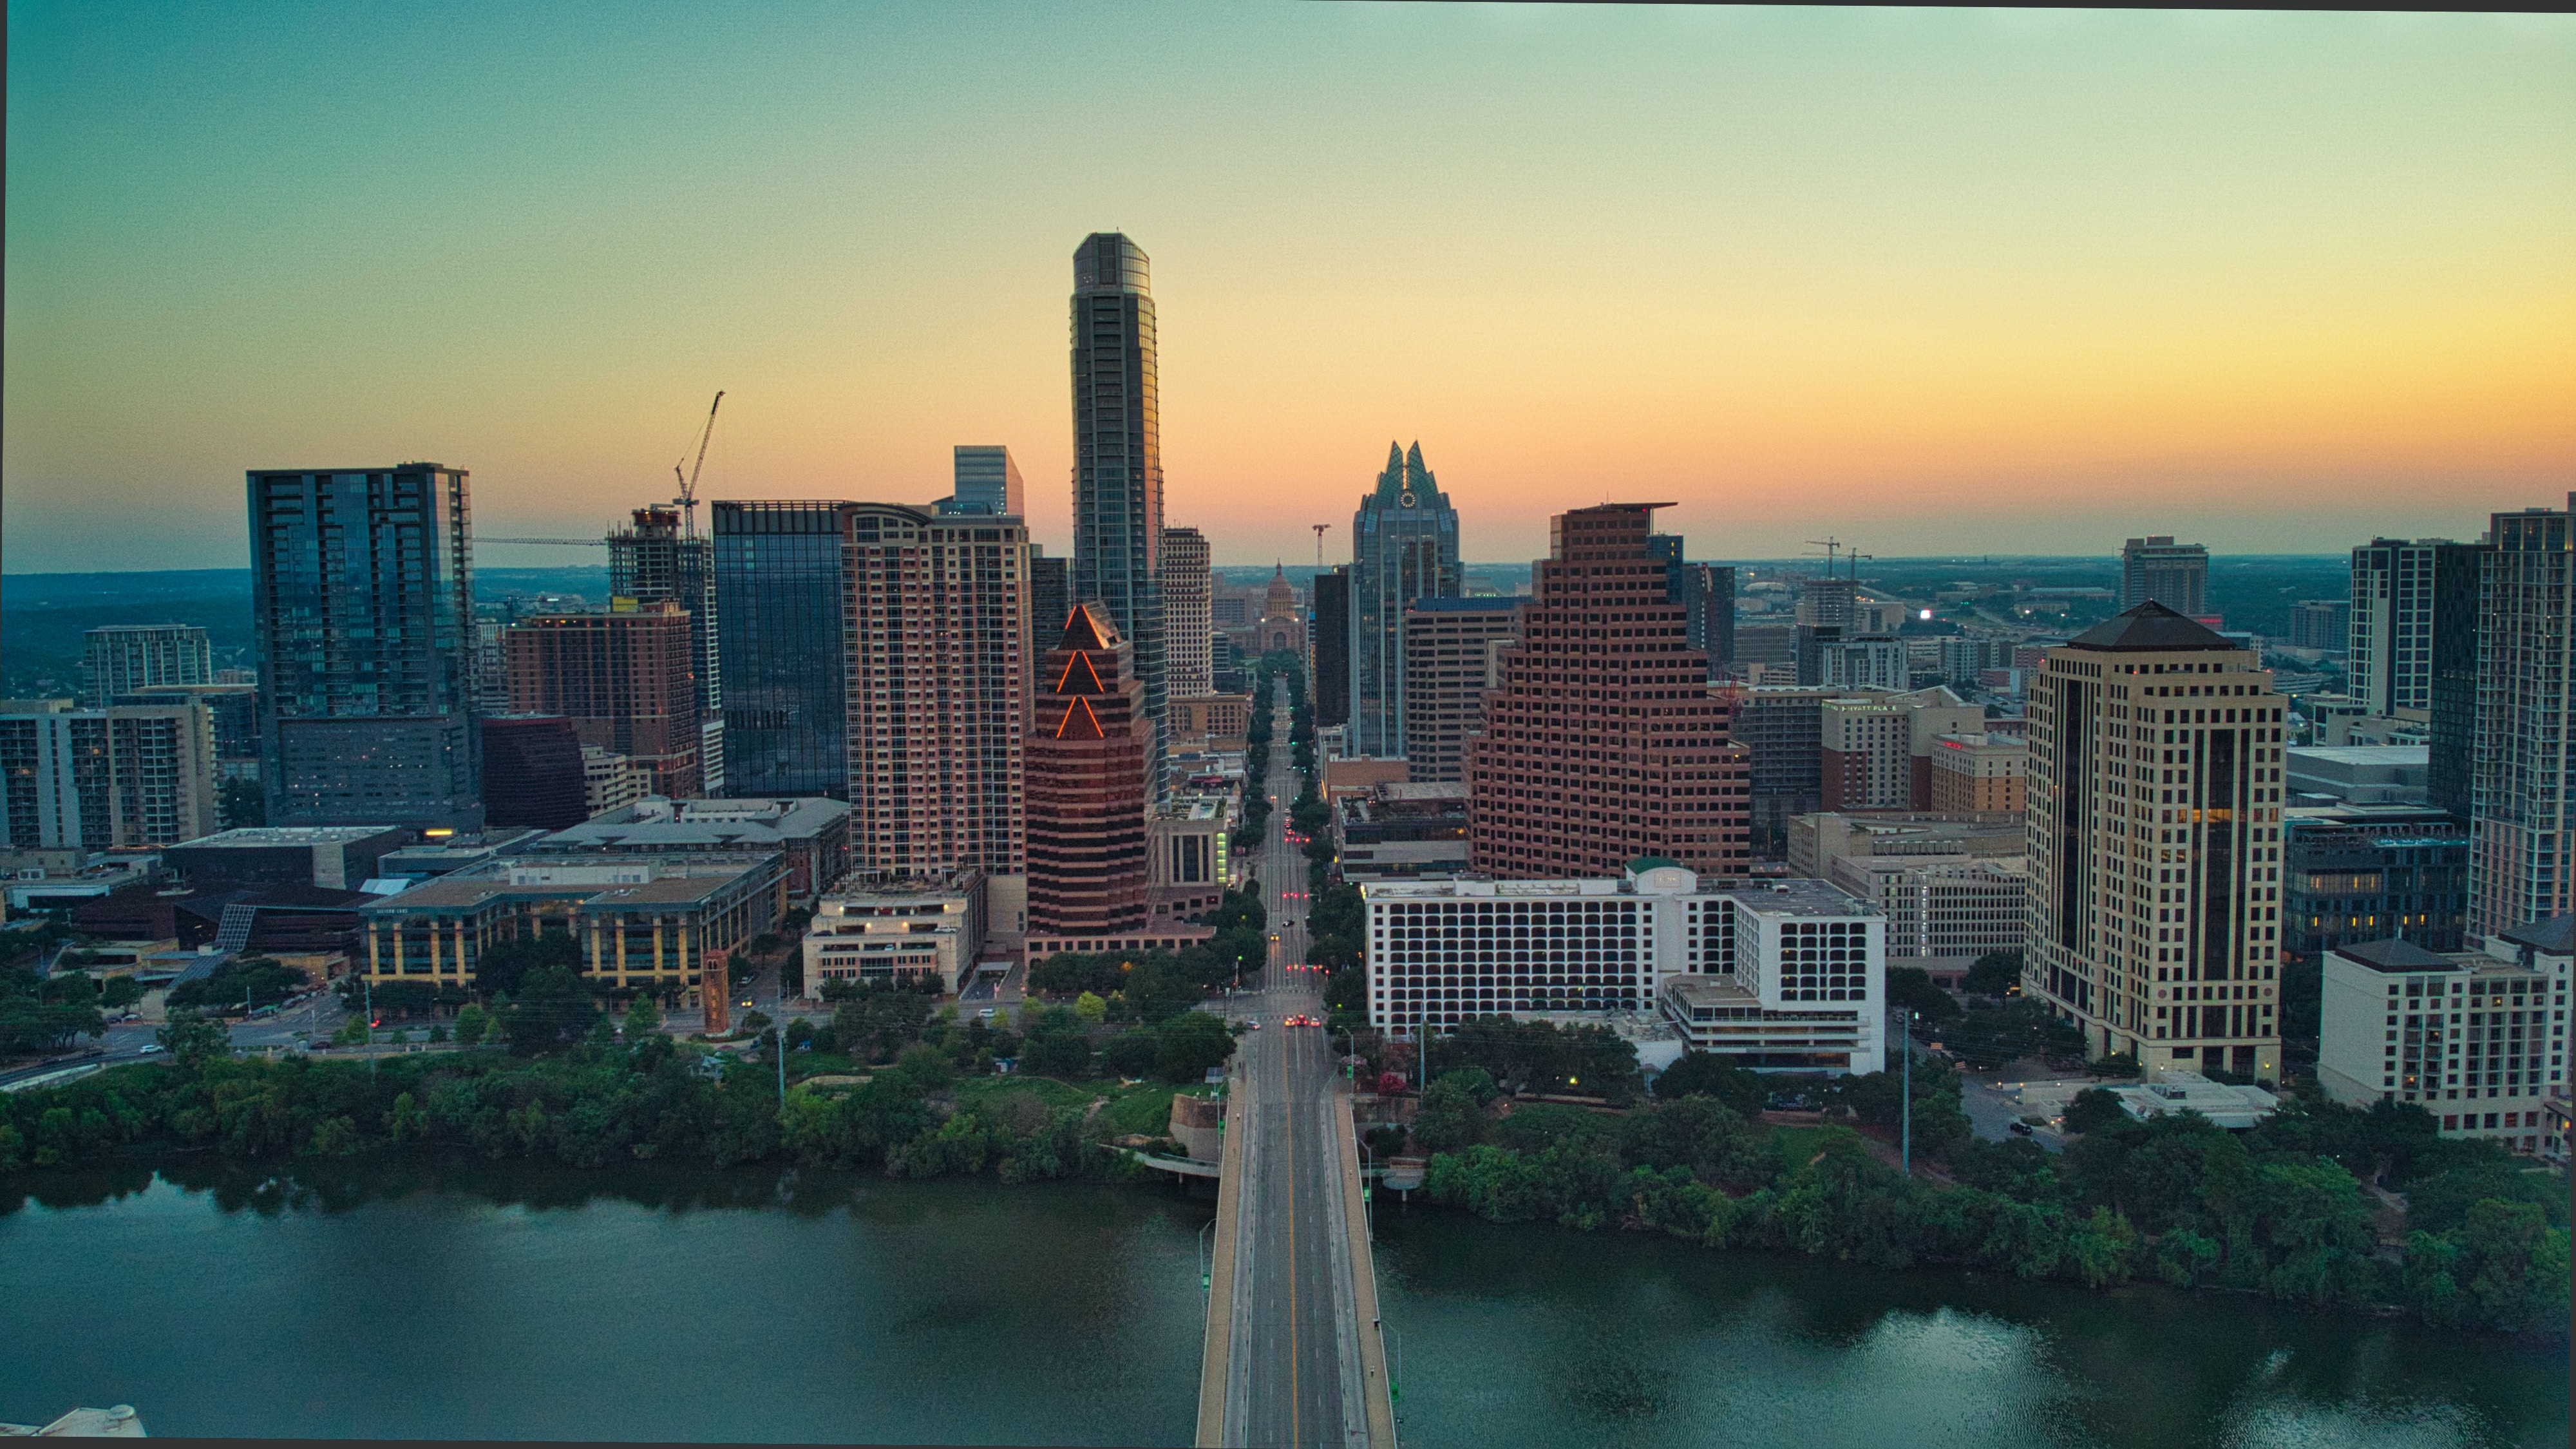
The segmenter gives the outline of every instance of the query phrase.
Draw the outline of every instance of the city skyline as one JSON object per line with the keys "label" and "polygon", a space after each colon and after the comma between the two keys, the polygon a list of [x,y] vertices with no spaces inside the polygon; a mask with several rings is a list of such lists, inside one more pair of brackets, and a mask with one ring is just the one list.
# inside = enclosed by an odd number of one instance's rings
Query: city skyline
{"label": "city skyline", "polygon": [[[568,11],[463,19],[439,34],[360,17],[326,30],[268,11],[196,22],[22,6],[11,17],[6,473],[10,571],[242,565],[232,477],[301,460],[427,458],[476,473],[482,534],[584,537],[661,496],[715,386],[728,389],[702,496],[930,502],[962,439],[1010,445],[1031,483],[1033,540],[1068,552],[1070,451],[1059,350],[1064,249],[1090,230],[1121,229],[1158,258],[1170,513],[1205,525],[1220,566],[1306,556],[1386,436],[1422,437],[1462,505],[1468,559],[1538,558],[1550,512],[1648,480],[1710,557],[1790,556],[1860,499],[1916,552],[2098,553],[2147,531],[2206,538],[2227,552],[2334,552],[2315,515],[2359,507],[2384,534],[2458,536],[2461,520],[2556,497],[2575,454],[2576,295],[2558,262],[2576,242],[2576,192],[2560,184],[2576,103],[2556,84],[2576,40],[2567,18],[1348,7],[949,19],[913,11],[713,23],[674,13],[608,34]],[[1175,142],[1076,169],[1061,122],[1080,84],[1058,59],[1141,48],[1177,80],[1131,118]],[[350,102],[383,67],[434,69],[453,90],[439,120]],[[994,75],[995,106],[904,79],[973,67]],[[488,545],[491,566],[590,561],[558,549]],[[1352,323],[1405,345],[1352,348]],[[406,205],[445,224],[386,227]]]}

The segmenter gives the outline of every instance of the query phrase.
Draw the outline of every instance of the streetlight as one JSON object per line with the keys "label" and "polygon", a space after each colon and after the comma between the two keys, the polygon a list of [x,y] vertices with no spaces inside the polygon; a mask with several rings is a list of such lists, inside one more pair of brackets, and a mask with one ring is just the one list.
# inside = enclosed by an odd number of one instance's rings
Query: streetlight
{"label": "streetlight", "polygon": [[1215,1223],[1213,1216],[1203,1227],[1200,1238],[1202,1269],[1203,1308],[1207,1299],[1212,1295],[1212,1260],[1210,1254],[1209,1238]]}

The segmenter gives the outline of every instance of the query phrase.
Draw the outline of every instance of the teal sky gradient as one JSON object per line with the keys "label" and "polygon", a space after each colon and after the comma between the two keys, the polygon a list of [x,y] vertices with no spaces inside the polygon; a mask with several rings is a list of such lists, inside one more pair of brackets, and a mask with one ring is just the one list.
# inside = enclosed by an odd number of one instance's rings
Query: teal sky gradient
{"label": "teal sky gradient", "polygon": [[[949,444],[1008,442],[1030,482],[1037,536],[1061,548],[1069,529],[1065,319],[1072,247],[1091,229],[1124,228],[1154,257],[1170,521],[1204,527],[1221,563],[1313,555],[1308,522],[1331,521],[1334,556],[1389,439],[1421,440],[1480,559],[1543,553],[1547,514],[1612,497],[1667,497],[1700,556],[1777,556],[1830,529],[1877,552],[2099,552],[2150,528],[2233,552],[2337,550],[2373,532],[2474,535],[2487,511],[2559,499],[2576,469],[2576,32],[2569,17],[1369,5],[10,5],[1,527],[8,571],[238,565],[242,469],[435,459],[474,470],[478,532],[592,535],[628,506],[661,498],[713,390],[726,388],[705,494],[926,500],[943,492]],[[577,551],[488,546],[486,562],[589,561]]]}

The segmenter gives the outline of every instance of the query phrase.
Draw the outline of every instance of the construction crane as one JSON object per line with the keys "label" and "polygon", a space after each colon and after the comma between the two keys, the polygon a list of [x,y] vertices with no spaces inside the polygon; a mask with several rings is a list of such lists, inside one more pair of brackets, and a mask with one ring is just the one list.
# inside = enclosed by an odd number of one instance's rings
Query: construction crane
{"label": "construction crane", "polygon": [[694,459],[684,474],[679,463],[674,464],[675,477],[679,482],[679,495],[675,501],[683,513],[683,536],[695,537],[694,514],[696,485],[711,436],[713,424],[724,393],[721,389],[715,393]]}
{"label": "construction crane", "polygon": [[1822,547],[1827,550],[1828,567],[1827,574],[1828,579],[1834,577],[1834,565],[1838,554],[1842,546],[1840,541],[1830,536],[1823,540],[1807,540],[1812,545]]}
{"label": "construction crane", "polygon": [[1327,523],[1319,523],[1310,526],[1316,535],[1317,539],[1317,566],[1319,574],[1324,567],[1324,535],[1331,525]]}

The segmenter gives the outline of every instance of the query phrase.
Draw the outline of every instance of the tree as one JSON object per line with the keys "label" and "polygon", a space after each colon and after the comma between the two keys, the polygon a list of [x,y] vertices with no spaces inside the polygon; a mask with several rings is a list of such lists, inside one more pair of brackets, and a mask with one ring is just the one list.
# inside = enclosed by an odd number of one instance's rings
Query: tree
{"label": "tree", "polygon": [[1139,1026],[1129,1030],[1110,1040],[1102,1050],[1102,1063],[1107,1073],[1123,1078],[1141,1078],[1152,1073],[1159,1054],[1159,1044],[1154,1031]]}
{"label": "tree", "polygon": [[1701,1051],[1687,1051],[1655,1080],[1654,1093],[1658,1098],[1671,1100],[1695,1094],[1713,1097],[1748,1119],[1762,1112],[1767,1090],[1760,1075],[1740,1066],[1731,1056]]}
{"label": "tree", "polygon": [[470,1002],[459,1011],[455,1024],[455,1040],[459,1045],[472,1046],[481,1043],[491,1031],[492,1017],[481,1004]]}
{"label": "tree", "polygon": [[1191,1011],[1170,1018],[1158,1029],[1154,1071],[1166,1081],[1187,1082],[1200,1080],[1208,1070],[1224,1063],[1234,1050],[1235,1040],[1223,1021],[1207,1013]]}
{"label": "tree", "polygon": [[630,1003],[624,1018],[623,1029],[630,1042],[638,1042],[660,1030],[662,1022],[660,1011],[649,993],[639,993]]}
{"label": "tree", "polygon": [[109,977],[103,985],[99,1004],[106,1010],[119,1011],[132,1007],[140,1001],[144,993],[141,983],[131,974]]}
{"label": "tree", "polygon": [[1936,1024],[1958,1018],[1962,1013],[1958,1003],[1948,993],[1933,982],[1928,972],[1918,967],[1890,967],[1886,973],[1886,990],[1890,1005],[1900,1011],[1911,1010],[1926,1024]]}
{"label": "tree", "polygon": [[219,1012],[240,1007],[246,1002],[252,1007],[276,1004],[305,989],[311,981],[307,973],[264,956],[231,960],[215,967],[207,976],[173,986],[165,1000],[172,1008],[211,1008]]}
{"label": "tree", "polygon": [[2018,951],[1997,951],[1987,953],[1973,962],[1965,978],[1965,989],[1972,994],[1999,998],[2012,994],[2018,987],[2024,964],[2022,953]]}
{"label": "tree", "polygon": [[543,966],[528,973],[503,1019],[513,1053],[527,1056],[552,1049],[560,1043],[581,1041],[601,1018],[587,982],[573,971],[557,966]]}
{"label": "tree", "polygon": [[485,948],[475,963],[475,987],[488,995],[499,993],[518,994],[524,979],[532,972],[549,966],[577,972],[581,965],[578,944],[566,933],[541,931],[533,937],[501,943]]}
{"label": "tree", "polygon": [[1430,1153],[1460,1152],[1482,1140],[1489,1122],[1468,1085],[1454,1073],[1444,1075],[1424,1091],[1412,1128],[1413,1137]]}
{"label": "tree", "polygon": [[171,1015],[155,1037],[182,1070],[192,1073],[200,1072],[212,1060],[231,1055],[230,1032],[220,1021],[193,1011],[181,1011]]}
{"label": "tree", "polygon": [[2077,1093],[2070,1103],[2064,1115],[2064,1125],[2069,1132],[2085,1134],[2128,1121],[2128,1116],[2118,1097],[2106,1089],[2088,1087]]}
{"label": "tree", "polygon": [[1097,1027],[1105,1020],[1107,1005],[1103,997],[1086,989],[1077,996],[1072,1008],[1084,1026]]}

